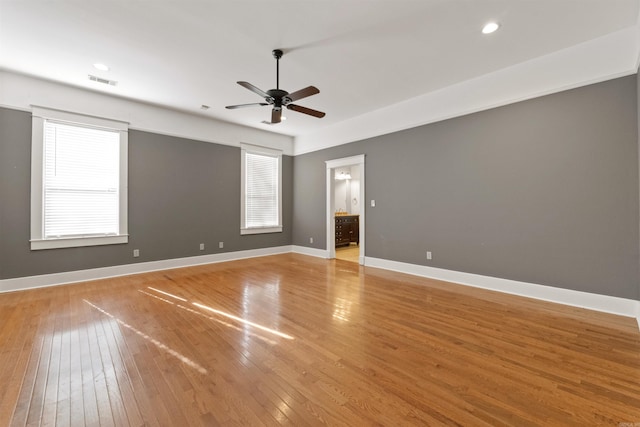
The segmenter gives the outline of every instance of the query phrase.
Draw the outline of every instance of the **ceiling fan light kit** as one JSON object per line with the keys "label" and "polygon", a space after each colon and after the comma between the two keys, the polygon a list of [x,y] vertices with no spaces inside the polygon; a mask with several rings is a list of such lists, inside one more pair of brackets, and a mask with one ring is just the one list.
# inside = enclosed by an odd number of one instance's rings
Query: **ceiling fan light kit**
{"label": "ceiling fan light kit", "polygon": [[236,82],[240,85],[264,98],[265,102],[234,105],[226,106],[227,109],[234,109],[257,106],[263,106],[272,105],[272,109],[271,122],[264,123],[276,124],[282,122],[282,108],[285,107],[290,110],[319,118],[324,117],[326,113],[291,103],[296,101],[319,93],[319,90],[312,85],[292,93],[286,91],[279,88],[279,61],[283,54],[283,50],[277,49],[271,52],[276,60],[276,89],[272,89],[264,91],[249,83],[244,81]]}

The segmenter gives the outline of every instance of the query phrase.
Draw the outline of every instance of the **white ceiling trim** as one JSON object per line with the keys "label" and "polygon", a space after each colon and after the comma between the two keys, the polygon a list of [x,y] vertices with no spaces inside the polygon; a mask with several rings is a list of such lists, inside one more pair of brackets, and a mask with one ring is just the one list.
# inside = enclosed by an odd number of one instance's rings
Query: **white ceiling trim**
{"label": "white ceiling trim", "polygon": [[261,130],[140,102],[28,76],[0,70],[0,106],[32,112],[32,105],[44,106],[48,108],[122,121],[130,123],[129,127],[133,129],[195,140],[239,147],[241,142],[251,143],[280,150],[286,155],[293,155],[293,138],[289,136]]}
{"label": "white ceiling trim", "polygon": [[593,40],[435,91],[310,133],[297,136],[294,141],[294,154],[298,155],[431,123],[525,100],[557,92],[635,73],[638,69],[638,59],[640,55],[639,26],[633,26]]}

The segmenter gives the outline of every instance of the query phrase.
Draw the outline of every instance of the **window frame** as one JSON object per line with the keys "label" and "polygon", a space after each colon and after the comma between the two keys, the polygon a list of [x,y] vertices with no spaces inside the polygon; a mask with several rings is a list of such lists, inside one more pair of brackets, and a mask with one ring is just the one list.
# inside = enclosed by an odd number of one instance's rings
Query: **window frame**
{"label": "window frame", "polygon": [[[282,221],[282,151],[275,149],[254,145],[241,143],[241,213],[240,234],[244,235],[274,233],[282,232],[283,228]],[[247,180],[246,157],[246,153],[277,158],[278,162],[278,223],[276,226],[258,227],[246,227],[246,200],[247,196],[246,187]]]}
{"label": "window frame", "polygon": [[[37,250],[117,244],[128,243],[128,123],[86,115],[58,110],[37,106],[32,106],[32,137],[31,170],[31,205],[30,246],[31,250]],[[44,125],[47,120],[79,127],[117,131],[119,136],[119,232],[115,235],[97,236],[93,235],[85,237],[80,236],[68,237],[44,238]]]}

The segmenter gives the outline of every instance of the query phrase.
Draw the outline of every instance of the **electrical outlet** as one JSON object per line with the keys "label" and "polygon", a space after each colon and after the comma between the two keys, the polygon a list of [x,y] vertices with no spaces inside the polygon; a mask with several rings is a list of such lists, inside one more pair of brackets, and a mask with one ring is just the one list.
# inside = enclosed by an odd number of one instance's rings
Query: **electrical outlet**
{"label": "electrical outlet", "polygon": [[140,253],[139,249],[134,249],[133,252],[133,257],[139,257]]}
{"label": "electrical outlet", "polygon": [[222,242],[219,242],[219,248],[224,248],[224,242],[220,241]]}
{"label": "electrical outlet", "polygon": [[426,254],[426,259],[428,260],[432,260],[432,253],[431,251],[427,251]]}
{"label": "electrical outlet", "polygon": [[375,207],[376,205],[375,199],[374,201],[372,198],[371,203],[371,207]]}
{"label": "electrical outlet", "polygon": [[312,244],[314,243],[314,241],[313,237],[310,237],[309,239],[309,243]]}
{"label": "electrical outlet", "polygon": [[202,251],[205,249],[205,245],[204,243],[200,243],[199,249]]}

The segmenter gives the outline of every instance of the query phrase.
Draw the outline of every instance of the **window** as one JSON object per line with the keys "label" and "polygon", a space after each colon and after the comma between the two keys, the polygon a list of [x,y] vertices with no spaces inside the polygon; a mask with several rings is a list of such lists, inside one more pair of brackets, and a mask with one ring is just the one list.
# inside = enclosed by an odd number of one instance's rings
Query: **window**
{"label": "window", "polygon": [[243,144],[241,148],[241,180],[242,186],[241,209],[241,234],[250,234],[282,232],[281,196],[282,192],[281,177],[281,151]]}
{"label": "window", "polygon": [[32,123],[31,234],[31,250],[125,243],[128,241],[127,226],[127,123],[118,122],[38,107],[34,107]]}

